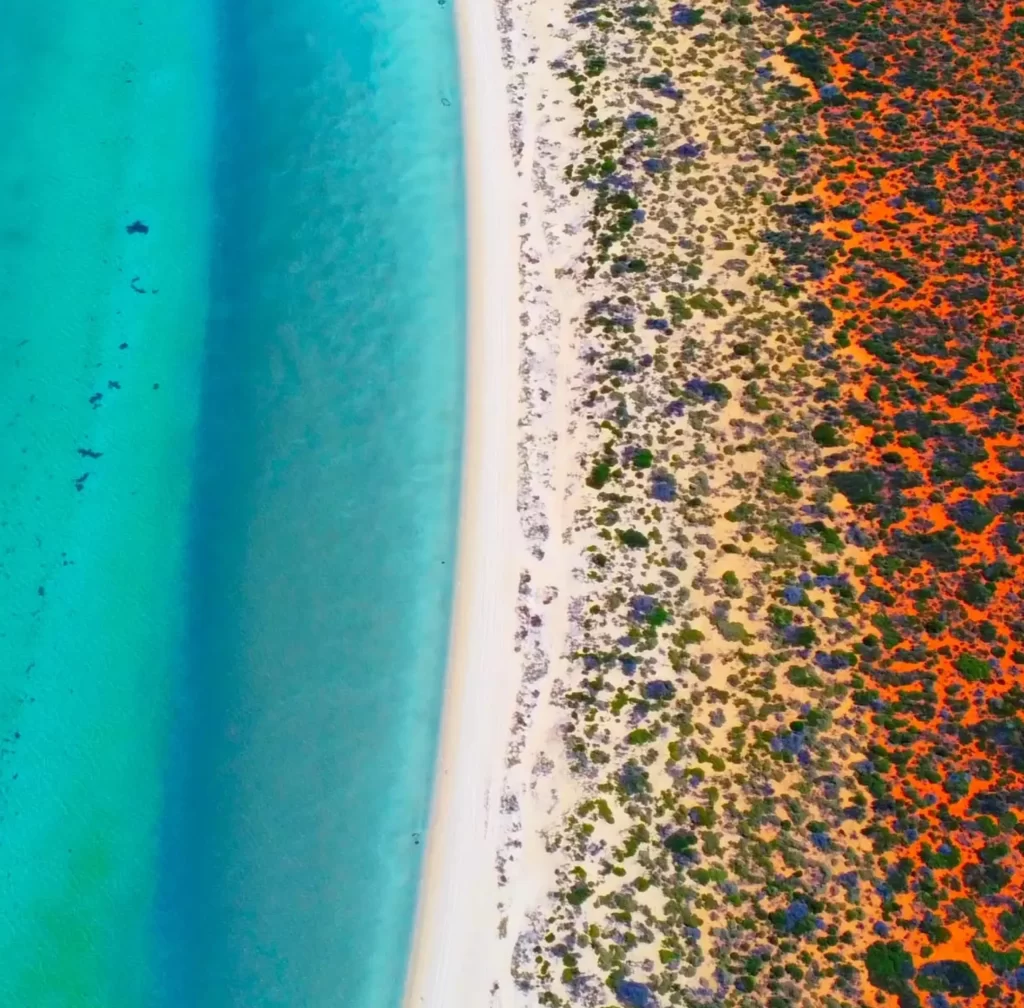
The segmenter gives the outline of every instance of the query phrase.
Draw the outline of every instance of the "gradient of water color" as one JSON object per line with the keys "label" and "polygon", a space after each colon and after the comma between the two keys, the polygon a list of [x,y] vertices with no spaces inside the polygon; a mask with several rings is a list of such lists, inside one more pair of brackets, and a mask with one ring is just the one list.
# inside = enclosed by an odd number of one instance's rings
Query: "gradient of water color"
{"label": "gradient of water color", "polygon": [[0,15],[0,116],[6,140],[0,163],[0,300],[5,310],[0,398],[6,436],[0,442],[0,642],[0,819],[0,1000],[11,1004],[113,1008],[160,1005],[241,1006],[395,1005],[400,997],[436,741],[454,546],[461,416],[464,260],[457,78],[450,10],[411,0],[182,3],[13,0]]}

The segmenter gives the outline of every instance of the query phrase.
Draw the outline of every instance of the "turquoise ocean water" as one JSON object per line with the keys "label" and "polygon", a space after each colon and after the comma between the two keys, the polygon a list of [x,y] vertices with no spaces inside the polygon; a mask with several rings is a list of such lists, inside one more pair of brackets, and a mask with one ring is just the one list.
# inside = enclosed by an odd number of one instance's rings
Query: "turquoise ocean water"
{"label": "turquoise ocean water", "polygon": [[0,606],[0,1004],[44,1008],[395,1006],[400,999],[436,742],[454,552],[463,375],[464,271],[459,106],[451,9],[435,0],[176,0],[11,0],[0,9],[0,348]]}

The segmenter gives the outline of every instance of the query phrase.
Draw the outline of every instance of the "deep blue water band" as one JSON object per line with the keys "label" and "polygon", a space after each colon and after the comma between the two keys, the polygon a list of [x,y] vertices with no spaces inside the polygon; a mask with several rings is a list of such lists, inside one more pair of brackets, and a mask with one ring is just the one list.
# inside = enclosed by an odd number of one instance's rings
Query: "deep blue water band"
{"label": "deep blue water band", "polygon": [[422,833],[426,823],[445,654],[456,516],[462,391],[464,268],[457,83],[449,14],[435,3],[302,0],[288,4],[229,3],[221,24],[213,273],[195,500],[188,700],[196,725],[180,734],[192,752],[192,783],[171,823],[189,822],[180,889],[169,849],[170,905],[196,869],[201,882],[185,917],[193,923],[196,986],[187,1003],[212,1006],[398,1004],[413,909]]}

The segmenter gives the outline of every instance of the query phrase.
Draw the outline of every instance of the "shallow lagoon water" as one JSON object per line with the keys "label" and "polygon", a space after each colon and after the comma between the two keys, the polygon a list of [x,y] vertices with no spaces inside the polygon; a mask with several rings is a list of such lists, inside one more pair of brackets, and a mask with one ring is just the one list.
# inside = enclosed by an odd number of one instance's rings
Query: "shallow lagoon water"
{"label": "shallow lagoon water", "polygon": [[48,1006],[243,1006],[396,1005],[400,997],[436,743],[454,551],[462,395],[463,243],[457,79],[450,10],[438,4],[350,2],[179,4],[15,1],[1,16],[0,116],[8,142],[0,159],[0,295],[5,307],[0,395],[6,429],[0,478],[3,632],[0,977],[2,1002]]}

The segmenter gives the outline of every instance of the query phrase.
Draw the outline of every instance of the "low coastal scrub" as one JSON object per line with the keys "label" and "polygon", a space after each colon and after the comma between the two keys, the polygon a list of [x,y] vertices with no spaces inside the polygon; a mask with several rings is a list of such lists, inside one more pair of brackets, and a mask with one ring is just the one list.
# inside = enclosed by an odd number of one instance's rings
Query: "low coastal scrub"
{"label": "low coastal scrub", "polygon": [[599,446],[579,462],[576,538],[585,572],[572,638],[572,687],[563,695],[567,758],[589,796],[560,825],[558,893],[518,979],[543,1005],[918,1006],[1017,1004],[1024,984],[1019,942],[1024,931],[1024,610],[1015,586],[1021,573],[1024,454],[1022,442],[1024,81],[1013,57],[1024,10],[988,2],[954,7],[932,0],[911,7],[839,0],[608,5],[579,0],[572,6],[573,48],[559,68],[578,114],[576,156],[563,168],[567,193],[591,207],[581,337],[590,348],[577,407]]}

